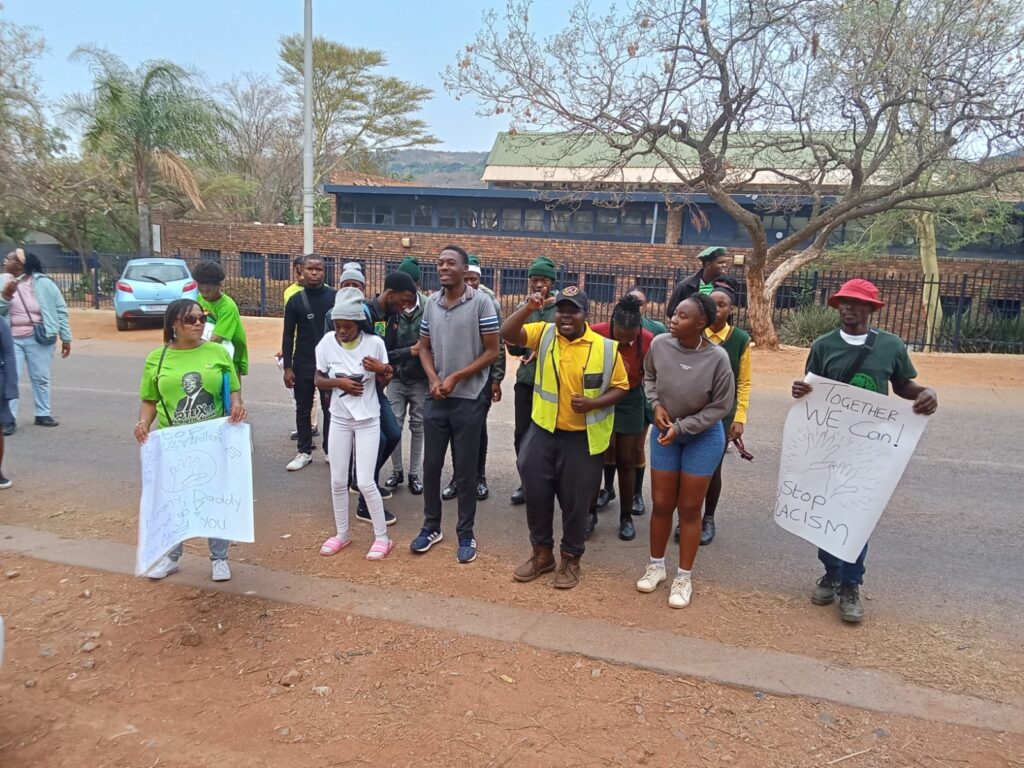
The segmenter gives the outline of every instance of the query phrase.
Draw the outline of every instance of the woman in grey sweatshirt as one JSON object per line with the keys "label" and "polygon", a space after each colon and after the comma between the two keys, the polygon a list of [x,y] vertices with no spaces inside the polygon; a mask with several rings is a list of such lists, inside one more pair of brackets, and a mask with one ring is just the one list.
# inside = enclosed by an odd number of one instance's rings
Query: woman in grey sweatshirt
{"label": "woman in grey sweatshirt", "polygon": [[734,399],[735,383],[727,353],[704,336],[704,328],[716,317],[716,305],[707,295],[696,294],[678,304],[670,323],[670,333],[655,337],[644,363],[644,389],[654,411],[655,429],[651,435],[651,466],[653,509],[650,527],[650,562],[636,586],[640,592],[653,592],[666,578],[665,553],[672,528],[673,514],[678,507],[680,523],[679,571],[670,588],[669,605],[675,608],[687,607],[692,595],[691,571],[699,545],[701,526],[701,508],[710,480],[725,449],[725,436],[721,421],[729,412]]}

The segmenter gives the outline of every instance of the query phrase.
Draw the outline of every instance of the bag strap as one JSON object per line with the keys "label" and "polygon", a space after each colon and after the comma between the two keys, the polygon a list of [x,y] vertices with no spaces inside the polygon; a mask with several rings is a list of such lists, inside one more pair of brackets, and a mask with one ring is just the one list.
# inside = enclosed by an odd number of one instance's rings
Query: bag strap
{"label": "bag strap", "polygon": [[161,372],[165,357],[169,348],[169,344],[165,344],[162,351],[155,376],[156,390],[160,404],[163,408],[165,416],[168,426],[173,426],[173,421],[167,408],[160,391],[159,380],[160,372]]}
{"label": "bag strap", "polygon": [[861,366],[873,350],[876,341],[879,334],[877,329],[871,328],[868,333],[865,342],[860,348],[845,371],[840,381],[844,383],[849,383],[853,377],[857,374]]}
{"label": "bag strap", "polygon": [[303,289],[299,294],[302,303],[306,312],[306,316],[314,335],[314,343],[319,342],[315,321],[315,314],[312,309],[307,295]]}

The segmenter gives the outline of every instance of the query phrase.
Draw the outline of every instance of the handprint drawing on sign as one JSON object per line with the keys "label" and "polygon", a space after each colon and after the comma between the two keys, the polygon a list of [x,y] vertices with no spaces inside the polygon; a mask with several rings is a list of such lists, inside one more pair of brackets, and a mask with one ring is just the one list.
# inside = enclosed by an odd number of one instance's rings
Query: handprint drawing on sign
{"label": "handprint drawing on sign", "polygon": [[829,477],[826,483],[826,494],[831,498],[842,495],[855,493],[860,489],[851,482],[858,476],[859,472],[857,468],[848,462],[843,461],[832,465],[829,472]]}
{"label": "handprint drawing on sign", "polygon": [[210,483],[216,475],[216,461],[210,454],[199,450],[194,450],[187,455],[181,457],[167,466],[163,480],[162,486],[165,492],[174,493],[198,487]]}
{"label": "handprint drawing on sign", "polygon": [[818,433],[806,432],[805,456],[809,462],[807,466],[811,469],[831,468],[834,464],[834,458],[841,446],[835,434],[822,432]]}

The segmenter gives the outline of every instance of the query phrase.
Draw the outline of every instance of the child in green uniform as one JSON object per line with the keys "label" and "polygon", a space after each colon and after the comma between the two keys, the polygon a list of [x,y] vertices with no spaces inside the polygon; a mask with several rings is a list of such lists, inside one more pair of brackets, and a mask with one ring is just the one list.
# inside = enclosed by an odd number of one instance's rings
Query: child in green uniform
{"label": "child in green uniform", "polygon": [[237,305],[231,297],[221,292],[221,286],[225,278],[225,273],[220,265],[211,261],[200,261],[193,270],[193,278],[197,281],[200,294],[198,302],[207,316],[203,339],[224,345],[228,349],[238,375],[246,375],[248,371],[248,357],[246,337]]}

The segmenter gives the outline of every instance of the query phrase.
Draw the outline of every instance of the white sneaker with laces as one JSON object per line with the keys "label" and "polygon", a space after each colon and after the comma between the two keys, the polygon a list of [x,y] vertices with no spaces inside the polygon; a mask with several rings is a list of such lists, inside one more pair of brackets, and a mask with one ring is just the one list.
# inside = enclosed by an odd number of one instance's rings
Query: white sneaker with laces
{"label": "white sneaker with laces", "polygon": [[299,452],[293,460],[286,465],[287,471],[298,471],[305,467],[312,462],[311,454]]}
{"label": "white sneaker with laces", "polygon": [[667,578],[665,566],[661,564],[651,563],[647,565],[644,575],[636,582],[636,589],[641,592],[646,593],[651,593]]}
{"label": "white sneaker with laces", "polygon": [[692,582],[690,578],[676,577],[673,581],[670,589],[669,602],[670,607],[677,608],[684,608],[689,605],[692,595]]}
{"label": "white sneaker with laces", "polygon": [[212,564],[212,579],[215,581],[227,581],[231,579],[231,572],[227,560],[222,559],[220,560],[214,560]]}
{"label": "white sneaker with laces", "polygon": [[163,556],[154,567],[150,569],[146,575],[151,579],[156,580],[162,579],[177,572],[179,568],[178,562],[167,556]]}

